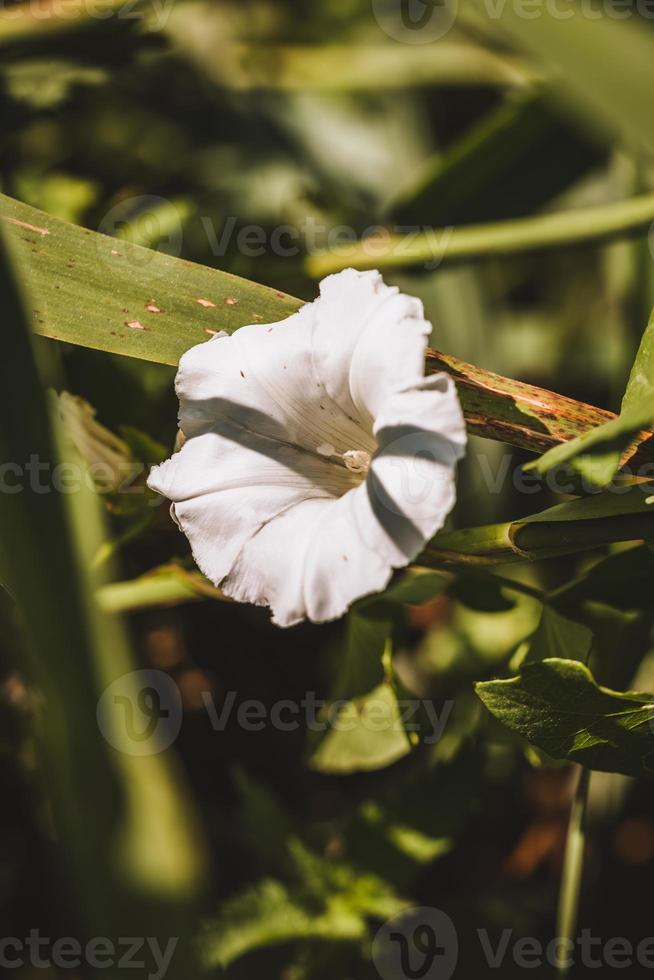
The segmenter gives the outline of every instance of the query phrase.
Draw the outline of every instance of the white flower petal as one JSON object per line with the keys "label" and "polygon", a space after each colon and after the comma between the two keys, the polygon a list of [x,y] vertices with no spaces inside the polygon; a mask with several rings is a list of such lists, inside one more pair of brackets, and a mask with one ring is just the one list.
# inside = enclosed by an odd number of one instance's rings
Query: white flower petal
{"label": "white flower petal", "polygon": [[384,588],[394,571],[415,558],[448,515],[455,499],[454,472],[465,446],[465,426],[453,381],[442,374],[424,378],[424,351],[431,327],[424,319],[421,303],[384,284],[379,274],[347,270],[322,282],[320,298],[280,324],[246,326],[229,338],[216,338],[184,354],[177,379],[181,427],[188,439],[180,452],[152,472],[149,485],[173,500],[174,517],[190,539],[196,562],[208,577],[236,599],[271,606],[276,623],[284,627],[303,620],[324,621],[340,617],[354,600]]}
{"label": "white flower petal", "polygon": [[226,419],[210,431],[187,440],[181,450],[164,463],[153,468],[148,479],[149,486],[172,501],[173,516],[190,541],[196,562],[207,577],[217,584],[229,571],[244,543],[267,522],[295,504],[313,498],[336,500],[357,483],[348,470],[301,450],[243,430]]}
{"label": "white flower petal", "polygon": [[284,321],[272,325],[258,324],[243,327],[228,338],[215,338],[186,352],[182,358],[176,384],[180,405],[180,427],[188,438],[211,429],[219,418],[229,418],[257,433],[316,452],[321,445],[330,444],[343,452],[349,449],[374,450],[374,442],[369,431],[354,416],[350,417],[329,396],[321,379],[315,371],[312,359],[311,328],[313,309],[311,304]]}
{"label": "white flower petal", "polygon": [[424,375],[424,353],[432,327],[424,318],[424,310],[420,300],[399,293],[397,287],[388,287],[377,271],[362,272],[348,269],[322,280],[320,298],[314,303],[313,356],[314,364],[330,395],[348,413],[363,419],[369,425],[377,414],[383,402],[392,392],[403,389],[421,380]]}
{"label": "white flower petal", "polygon": [[[367,481],[335,501],[309,501],[292,507],[263,527],[244,547],[223,587],[227,594],[242,601],[271,605],[277,625],[290,626],[307,618],[317,623],[339,618],[356,599],[384,589],[396,568],[404,567],[420,553],[429,539],[441,528],[455,501],[455,464],[464,453],[465,427],[453,382],[444,376],[434,376],[422,381],[422,386],[397,394],[388,409],[395,426],[383,429],[387,439],[373,459]],[[410,421],[404,426],[401,421],[404,416]]]}

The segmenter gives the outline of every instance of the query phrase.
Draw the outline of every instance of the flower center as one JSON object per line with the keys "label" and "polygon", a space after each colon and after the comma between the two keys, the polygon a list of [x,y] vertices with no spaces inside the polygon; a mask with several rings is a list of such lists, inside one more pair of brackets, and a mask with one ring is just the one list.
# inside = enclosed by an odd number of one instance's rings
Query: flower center
{"label": "flower center", "polygon": [[322,456],[335,458],[351,472],[363,477],[367,474],[371,461],[371,454],[363,450],[348,450],[343,453],[339,453],[331,444],[325,443],[317,447],[317,452]]}
{"label": "flower center", "polygon": [[363,475],[367,473],[371,462],[371,456],[368,452],[360,450],[347,450],[342,457],[347,469],[354,473]]}

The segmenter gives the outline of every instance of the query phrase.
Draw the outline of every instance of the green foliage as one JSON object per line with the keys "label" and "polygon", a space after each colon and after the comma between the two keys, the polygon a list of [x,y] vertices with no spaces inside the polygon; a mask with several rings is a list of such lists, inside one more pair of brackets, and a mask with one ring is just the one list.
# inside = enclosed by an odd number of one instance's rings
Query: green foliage
{"label": "green foliage", "polygon": [[42,335],[85,347],[166,364],[176,364],[185,350],[222,330],[229,332],[249,322],[274,322],[297,310],[299,303],[282,293],[214,270],[179,261],[173,256],[75,227],[0,195],[0,215],[19,233],[19,255],[27,256],[27,285],[34,307],[35,330]]}
{"label": "green foliage", "polygon": [[[550,939],[571,764],[647,778],[632,790],[611,776],[593,783],[592,859],[598,920],[624,935],[644,912],[634,897],[648,868],[653,696],[623,690],[652,690],[652,485],[569,499],[610,482],[632,449],[634,466],[654,458],[639,430],[652,424],[652,325],[641,337],[654,292],[649,236],[652,217],[652,29],[647,20],[573,8],[560,21],[545,4],[529,19],[513,4],[460,4],[452,31],[432,44],[407,44],[384,33],[398,4],[347,0],[309,7],[293,0],[139,5],[135,17],[93,18],[81,2],[44,19],[22,4],[0,12],[0,99],[3,111],[0,214],[34,321],[37,374],[10,271],[0,266],[5,340],[0,367],[0,466],[36,453],[57,461],[43,396],[46,385],[81,396],[141,471],[133,496],[110,487],[98,497],[0,493],[0,571],[6,589],[0,602],[0,778],[3,790],[1,918],[16,903],[3,934],[30,920],[20,896],[42,896],[49,934],[58,934],[60,895],[92,932],[182,936],[171,974],[318,980],[373,976],[369,945],[381,922],[405,907],[434,903],[454,917],[462,940],[461,972],[483,976],[470,937],[482,926]],[[316,293],[315,277],[328,269],[369,262],[422,302],[435,330],[427,371],[446,370],[456,381],[472,439],[451,524],[383,593],[359,602],[343,623],[276,631],[263,612],[229,602],[194,569],[185,539],[142,487],[146,468],[170,453],[177,429],[172,369],[187,348],[248,323],[283,319]],[[100,739],[94,711],[103,686],[138,665],[173,677],[185,708],[174,766],[167,754],[135,760]],[[308,691],[341,710],[324,733],[301,719],[294,731],[247,732],[234,716],[216,731],[206,703],[303,701]],[[574,809],[558,932],[571,932],[583,851],[583,779]],[[571,485],[522,483],[516,469],[532,453],[543,476],[556,463],[573,469]],[[409,731],[399,716],[405,697],[429,705],[446,724],[434,742],[433,716]],[[59,862],[55,885],[45,884],[33,869],[53,851]],[[328,235],[344,229],[359,244],[341,257]],[[361,238],[377,228],[374,256],[362,256]],[[488,566],[511,561],[517,579],[496,576]],[[253,227],[265,243],[253,253],[242,245]],[[212,885],[204,903],[197,900],[202,869]],[[189,809],[199,812],[210,842],[206,848]],[[130,613],[130,646],[115,619]],[[44,750],[34,770],[35,737]]]}
{"label": "green foliage", "polygon": [[593,639],[593,635],[590,629],[561,615],[549,606],[545,606],[537,629],[530,639],[529,649],[523,662],[543,661],[549,659],[561,659],[576,660],[587,664]]}
{"label": "green foliage", "polygon": [[641,430],[650,428],[654,420],[654,315],[646,326],[622,402],[620,415],[614,420],[591,430],[588,434],[554,448],[529,466],[542,475],[563,464],[568,464],[573,471],[583,478],[590,488],[609,485],[619,468],[623,454]]}
{"label": "green foliage", "polygon": [[575,661],[554,658],[526,664],[516,678],[478,683],[475,690],[489,710],[506,726],[524,737],[553,758],[578,762],[591,769],[650,777],[654,772],[654,697],[650,695],[614,692],[598,685],[587,667]]}
{"label": "green foliage", "polygon": [[388,215],[400,223],[422,224],[426,214],[434,225],[458,224],[484,220],[491,221],[527,214],[536,210],[578,179],[601,159],[602,151],[552,109],[543,91],[529,87],[525,91],[510,93],[506,100],[474,126],[444,157],[439,154],[427,163],[418,178],[393,199],[388,208]]}
{"label": "green foliage", "polygon": [[[69,856],[65,872],[68,889],[78,906],[77,921],[82,934],[120,936],[127,930],[164,937],[174,930],[182,940],[173,976],[184,976],[196,961],[189,939],[201,881],[199,842],[194,837],[194,821],[170,765],[162,754],[134,758],[116,715],[106,721],[116,740],[112,745],[99,729],[95,708],[104,688],[135,667],[119,622],[101,616],[90,596],[93,577],[87,573],[90,551],[99,538],[98,503],[90,493],[77,495],[74,509],[67,506],[64,494],[38,492],[31,486],[16,494],[5,494],[0,511],[0,578],[16,603],[27,636],[29,653],[28,674],[46,698],[39,748],[48,777],[56,827]],[[59,459],[42,384],[33,355],[29,322],[13,277],[9,256],[0,238],[0,297],[8,329],[0,371],[1,454],[5,460],[25,460],[31,452],[52,470]]]}

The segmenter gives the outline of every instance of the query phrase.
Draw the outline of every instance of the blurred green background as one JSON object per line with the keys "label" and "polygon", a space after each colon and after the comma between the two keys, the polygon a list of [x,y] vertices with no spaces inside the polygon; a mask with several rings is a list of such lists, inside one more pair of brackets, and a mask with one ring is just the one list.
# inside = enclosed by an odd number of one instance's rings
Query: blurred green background
{"label": "blurred green background", "polygon": [[[124,6],[106,17],[44,18],[45,6],[4,5],[0,18],[0,181],[2,192],[64,219],[258,281],[307,300],[317,294],[305,258],[337,229],[448,227],[612,202],[652,188],[646,136],[654,118],[644,118],[642,148],[567,95],[566,67],[555,71],[474,4],[459,10],[450,30],[425,45],[398,27],[398,3],[365,0],[204,2],[168,0],[160,5]],[[207,883],[193,927],[209,974],[287,980],[365,980],[376,976],[369,945],[381,923],[404,906],[436,906],[451,915],[459,932],[462,972],[486,975],[475,929],[551,937],[572,786],[570,770],[546,765],[492,720],[472,692],[472,681],[500,674],[538,623],[539,604],[525,596],[499,604],[462,590],[413,608],[396,628],[397,672],[414,695],[455,704],[444,739],[387,765],[371,765],[364,746],[339,775],[314,762],[311,732],[241,731],[233,714],[224,732],[213,731],[202,692],[221,702],[232,691],[240,702],[329,697],[348,657],[341,624],[276,630],[260,610],[207,601],[134,612],[127,621],[140,665],[168,672],[180,688],[185,716],[176,748],[186,788],[206,837],[203,859]],[[636,240],[441,268],[407,268],[386,278],[422,299],[434,327],[433,346],[479,365],[615,411],[652,303],[652,262],[647,235]],[[76,935],[77,901],[69,891],[33,744],[40,696],[23,669],[12,608],[2,601],[0,643],[0,936]],[[654,864],[652,785],[598,773],[591,794],[592,833],[581,922],[599,935],[641,938],[654,932],[645,893]],[[113,433],[131,426],[169,452],[177,429],[172,369],[41,341],[57,387],[86,399]],[[455,523],[462,527],[523,516],[554,502],[550,493],[522,494],[500,474],[508,453],[510,474],[528,454],[474,438],[461,472]],[[172,559],[188,562],[187,544],[160,507],[142,527],[115,505],[109,516],[114,541],[131,530],[118,550],[122,577],[128,580]],[[602,644],[629,646],[648,670],[651,616],[611,612],[602,613]],[[552,589],[581,569],[588,558],[554,560],[524,574],[526,583]],[[633,5],[629,27],[649,42],[654,26]],[[615,61],[631,55],[620,34]],[[652,62],[635,66],[651,85]]]}

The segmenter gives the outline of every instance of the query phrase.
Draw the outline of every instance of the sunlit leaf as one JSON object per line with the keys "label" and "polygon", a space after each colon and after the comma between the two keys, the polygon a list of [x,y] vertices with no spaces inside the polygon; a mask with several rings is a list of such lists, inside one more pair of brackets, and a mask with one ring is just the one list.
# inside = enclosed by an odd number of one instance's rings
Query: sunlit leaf
{"label": "sunlit leaf", "polygon": [[609,690],[598,685],[587,667],[577,661],[551,659],[526,664],[516,678],[477,683],[476,692],[486,706],[501,722],[553,758],[578,762],[591,769],[634,775],[654,776],[654,695],[632,693],[622,693]]}

